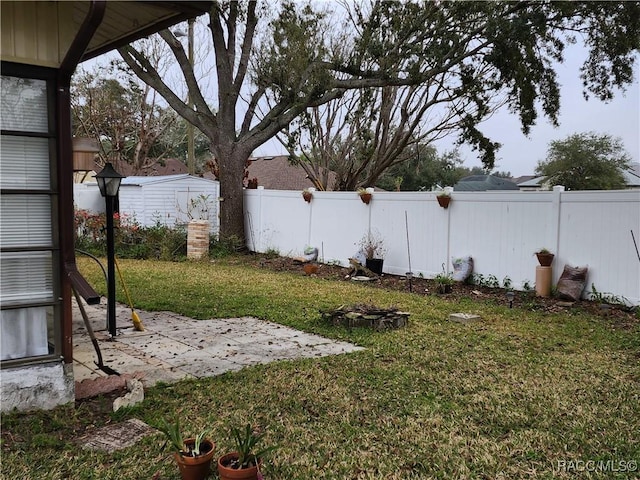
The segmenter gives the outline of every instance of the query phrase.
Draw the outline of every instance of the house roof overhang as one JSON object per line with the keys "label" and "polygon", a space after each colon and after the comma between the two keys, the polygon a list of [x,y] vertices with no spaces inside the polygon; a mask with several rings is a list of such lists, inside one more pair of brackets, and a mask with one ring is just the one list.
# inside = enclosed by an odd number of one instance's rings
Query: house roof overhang
{"label": "house roof overhang", "polygon": [[[81,62],[90,59],[179,23],[203,14],[209,11],[213,3],[212,1],[128,1],[108,0],[106,4],[106,8],[103,19],[89,43],[82,57]],[[85,1],[75,1],[73,14],[75,19],[80,22],[87,16],[92,3]]]}

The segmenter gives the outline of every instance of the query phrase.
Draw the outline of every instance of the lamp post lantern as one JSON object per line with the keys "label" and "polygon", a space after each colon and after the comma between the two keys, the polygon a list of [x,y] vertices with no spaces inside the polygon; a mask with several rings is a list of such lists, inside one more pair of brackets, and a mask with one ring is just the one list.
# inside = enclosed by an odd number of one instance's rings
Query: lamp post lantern
{"label": "lamp post lantern", "polygon": [[107,246],[107,292],[108,296],[107,301],[107,324],[109,333],[113,339],[116,335],[116,327],[115,304],[116,297],[115,278],[115,258],[114,235],[114,224],[113,222],[115,198],[117,197],[123,175],[122,175],[114,169],[111,163],[107,163],[102,171],[95,175],[101,195],[105,198],[106,206],[106,224]]}

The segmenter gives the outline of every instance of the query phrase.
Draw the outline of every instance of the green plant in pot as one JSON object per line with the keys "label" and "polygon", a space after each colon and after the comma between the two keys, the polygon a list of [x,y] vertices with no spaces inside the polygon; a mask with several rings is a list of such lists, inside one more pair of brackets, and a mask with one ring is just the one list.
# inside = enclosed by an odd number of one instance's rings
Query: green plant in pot
{"label": "green plant in pot", "polygon": [[443,267],[443,271],[435,276],[434,279],[436,283],[438,292],[444,294],[451,293],[453,284],[455,283],[455,281],[450,273],[446,273],[444,270],[444,264]]}
{"label": "green plant in pot", "polygon": [[363,203],[368,204],[370,203],[374,190],[372,187],[364,188],[365,187],[361,187],[357,189],[357,192],[361,199]]}
{"label": "green plant in pot", "polygon": [[168,423],[164,418],[154,427],[164,434],[166,438],[165,447],[169,447],[173,450],[175,459],[180,471],[182,480],[202,480],[206,479],[210,472],[215,448],[215,444],[207,437],[209,430],[207,429],[203,430],[194,437],[184,438],[180,427],[179,418],[172,424]]}
{"label": "green plant in pot", "polygon": [[379,275],[382,275],[384,257],[386,253],[386,249],[384,240],[378,232],[374,232],[370,230],[360,241],[359,244],[361,250],[365,256],[365,264],[366,268]]}
{"label": "green plant in pot", "polygon": [[545,248],[542,248],[536,252],[535,253],[536,256],[541,267],[542,266],[551,266],[552,263],[554,258],[554,254],[549,251],[549,250]]}
{"label": "green plant in pot", "polygon": [[263,456],[277,447],[272,446],[261,449],[256,449],[257,445],[263,438],[265,434],[256,434],[252,429],[250,424],[247,424],[243,430],[232,426],[231,435],[234,445],[235,451],[226,454],[218,459],[218,472],[221,480],[262,480],[262,475],[260,471]]}
{"label": "green plant in pot", "polygon": [[440,206],[447,210],[452,198],[451,195],[453,191],[453,187],[445,187],[444,189],[440,189],[436,190],[436,198]]}

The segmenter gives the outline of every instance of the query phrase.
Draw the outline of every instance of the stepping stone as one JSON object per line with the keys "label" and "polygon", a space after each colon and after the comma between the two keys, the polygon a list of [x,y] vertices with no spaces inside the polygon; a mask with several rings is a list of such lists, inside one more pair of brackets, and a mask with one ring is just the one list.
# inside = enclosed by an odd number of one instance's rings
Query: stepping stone
{"label": "stepping stone", "polygon": [[449,321],[461,323],[470,323],[481,320],[481,316],[476,314],[462,313],[454,313],[449,315]]}

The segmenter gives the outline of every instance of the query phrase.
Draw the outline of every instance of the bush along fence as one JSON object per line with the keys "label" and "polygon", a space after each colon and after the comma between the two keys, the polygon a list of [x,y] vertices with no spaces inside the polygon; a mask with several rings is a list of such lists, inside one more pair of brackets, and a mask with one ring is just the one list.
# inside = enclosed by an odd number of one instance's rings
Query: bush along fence
{"label": "bush along fence", "polygon": [[[115,213],[114,217],[116,257],[123,258],[174,260],[185,258],[187,251],[187,233],[185,228],[181,226],[171,227],[159,224],[147,228],[139,224],[133,216]],[[106,218],[104,213],[95,213],[85,210],[76,210],[75,215],[76,236],[75,243],[76,249],[82,250],[95,255],[106,255]]]}
{"label": "bush along fence", "polygon": [[[152,226],[144,226],[139,223],[134,215],[115,213],[114,217],[115,237],[115,253],[118,258],[153,259],[169,261],[178,261],[190,258],[198,259],[202,257],[220,257],[242,250],[235,240],[219,241],[217,234],[202,230],[203,225],[206,230],[209,224],[205,221],[194,221],[187,224],[166,225],[159,222]],[[75,245],[76,249],[98,256],[106,256],[106,217],[104,213],[96,213],[78,208],[75,212]],[[189,226],[201,227],[195,232],[195,236],[189,237]],[[190,256],[190,245],[194,255]]]}
{"label": "bush along fence", "polygon": [[442,207],[435,192],[374,192],[368,203],[363,202],[357,192],[313,192],[313,201],[305,202],[299,191],[282,191],[259,189],[245,191],[245,222],[247,246],[257,252],[277,252],[282,255],[298,257],[310,246],[318,248],[320,262],[345,264],[357,254],[362,238],[372,233],[384,244],[386,252],[383,269],[385,273],[403,275],[407,272],[432,278],[439,274],[452,272],[454,259],[472,257],[475,279],[490,279],[499,286],[506,279],[509,288],[524,290],[532,288],[539,274],[536,253],[546,249],[555,255],[550,273],[552,285],[556,285],[565,266],[589,267],[583,297],[587,298],[594,289],[634,305],[640,304],[640,257],[635,240],[640,239],[640,190],[567,192],[556,186],[552,192],[449,192],[447,208]]}

